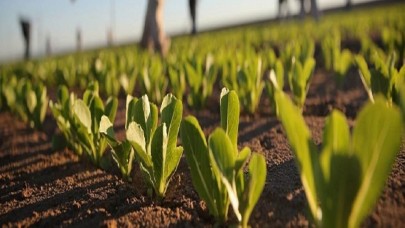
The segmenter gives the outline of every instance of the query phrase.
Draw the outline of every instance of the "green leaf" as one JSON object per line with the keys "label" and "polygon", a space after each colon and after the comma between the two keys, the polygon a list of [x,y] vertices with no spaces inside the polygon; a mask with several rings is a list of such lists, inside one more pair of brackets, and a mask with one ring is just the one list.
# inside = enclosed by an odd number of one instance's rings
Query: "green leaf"
{"label": "green leaf", "polygon": [[76,100],[73,106],[74,113],[76,117],[86,128],[88,133],[91,133],[92,122],[91,118],[91,114],[89,109],[86,105],[82,100],[78,99],[79,100]]}
{"label": "green leaf", "polygon": [[315,66],[316,63],[314,57],[313,59],[312,57],[305,60],[303,67],[303,78],[300,80],[304,80],[305,84],[305,91],[308,91],[309,87],[309,81],[312,76]]}
{"label": "green leaf", "polygon": [[389,78],[388,78],[381,73],[380,71],[373,69],[370,70],[371,76],[371,89],[374,97],[375,94],[379,94],[383,95],[388,99],[391,97],[390,92],[390,83]]}
{"label": "green leaf", "polygon": [[158,127],[153,135],[151,143],[151,153],[153,165],[153,170],[154,170],[153,174],[155,178],[157,190],[156,188],[155,190],[159,197],[163,197],[166,190],[165,172],[164,174],[167,158],[166,160],[167,154],[167,140],[168,142],[166,124],[164,123]]}
{"label": "green leaf", "polygon": [[116,114],[118,105],[118,99],[115,97],[109,97],[107,101],[106,100],[105,112],[104,114],[108,117],[110,121],[114,121],[115,119]]}
{"label": "green leaf", "polygon": [[349,128],[345,116],[340,112],[335,110],[327,119],[325,125],[323,141],[323,150],[320,156],[320,163],[322,169],[323,179],[319,181],[321,187],[318,194],[321,202],[322,214],[322,224],[327,227],[347,227],[348,218],[350,214],[353,201],[357,193],[358,187],[360,183],[360,176],[361,170],[357,158],[353,156],[350,150],[350,137]]}
{"label": "green leaf", "polygon": [[357,66],[359,70],[360,77],[364,86],[371,101],[374,102],[373,94],[371,84],[371,74],[368,68],[367,62],[365,61],[364,57],[360,55],[356,55],[354,59]]}
{"label": "green leaf", "polygon": [[36,106],[37,106],[37,98],[35,92],[32,90],[28,91],[27,90],[26,99],[27,107],[29,112],[33,114]]}
{"label": "green leaf", "polygon": [[242,170],[244,165],[245,165],[251,154],[251,152],[250,148],[246,147],[244,147],[239,153],[236,159],[235,164],[235,173],[237,173]]}
{"label": "green leaf", "polygon": [[69,93],[68,89],[65,85],[61,85],[58,89],[57,95],[58,101],[61,103],[59,104],[63,104],[68,101],[69,97]]}
{"label": "green leaf", "polygon": [[240,112],[239,101],[238,97],[235,91],[230,91],[226,88],[223,88],[221,92],[220,103],[221,126],[229,137],[230,140],[236,151],[237,147],[238,132],[239,122],[239,116]]}
{"label": "green leaf", "polygon": [[44,86],[41,87],[40,103],[38,108],[38,112],[39,118],[40,123],[37,124],[42,124],[45,118],[46,114],[46,112],[48,105],[47,88]]}
{"label": "green leaf", "polygon": [[96,96],[94,96],[89,105],[89,107],[88,105],[91,114],[92,124],[92,132],[94,133],[98,132],[99,125],[101,118],[104,113],[104,107],[103,102],[100,97]]}
{"label": "green leaf", "polygon": [[118,143],[115,137],[115,133],[113,127],[113,125],[107,116],[103,115],[101,119],[100,124],[99,132],[103,134],[107,139],[111,147],[113,147],[117,146]]}
{"label": "green leaf", "polygon": [[129,124],[134,121],[135,121],[135,117],[134,117],[136,114],[135,109],[135,105],[137,101],[137,98],[132,97],[131,95],[127,95],[126,102],[126,116],[125,129],[127,129]]}
{"label": "green leaf", "polygon": [[353,131],[353,152],[358,158],[361,166],[362,174],[362,182],[353,207],[349,222],[349,227],[357,227],[374,205],[383,189],[385,183],[400,147],[403,126],[400,113],[396,107],[387,107],[386,103],[383,99],[377,98],[374,104],[369,104],[365,106],[358,116],[356,125]]}
{"label": "green leaf", "polygon": [[242,216],[242,226],[247,228],[248,221],[251,214],[264,188],[266,180],[266,176],[267,172],[265,159],[262,155],[257,153],[253,153],[249,165],[249,181],[247,187],[243,193],[243,199],[240,200],[239,210]]}
{"label": "green leaf", "polygon": [[146,141],[146,145],[150,145],[149,144],[151,140],[151,136],[155,130],[157,126],[158,116],[157,106],[149,102],[149,99],[147,95],[143,95],[141,99],[137,100],[134,107],[134,115],[133,117],[135,122],[139,124],[142,128],[144,132],[144,136]]}
{"label": "green leaf", "polygon": [[129,180],[130,180],[130,173],[132,169],[132,165],[134,158],[134,151],[131,145],[128,141],[124,141],[123,143],[116,144],[115,146],[111,146],[112,148],[112,156],[114,161],[115,161],[119,168],[123,176]]}
{"label": "green leaf", "polygon": [[177,168],[180,161],[181,157],[183,153],[183,147],[177,147],[172,150],[168,150],[167,153],[165,168],[164,172],[165,174],[164,179],[166,179],[168,184],[172,175],[175,171]]}
{"label": "green leaf", "polygon": [[323,149],[320,158],[321,166],[324,177],[328,183],[330,176],[329,170],[330,172],[330,168],[331,156],[334,154],[349,154],[350,150],[349,149],[350,138],[349,127],[346,120],[345,115],[335,109],[330,116],[326,119],[324,132],[323,139]]}
{"label": "green leaf", "polygon": [[207,144],[204,134],[197,120],[194,116],[187,116],[182,122],[180,130],[180,133],[186,157],[187,162],[190,168],[193,185],[196,190],[198,194],[206,203],[209,210],[212,215],[217,218],[219,215],[218,209],[217,209],[213,192],[219,190],[215,188],[214,181],[211,170]]}
{"label": "green leaf", "polygon": [[208,147],[210,155],[211,164],[214,162],[218,167],[220,172],[229,180],[232,180],[234,175],[234,169],[235,165],[236,155],[235,149],[229,137],[222,128],[216,128],[210,136],[208,140]]}
{"label": "green leaf", "polygon": [[317,167],[317,150],[312,141],[310,132],[303,118],[299,109],[293,105],[289,98],[281,91],[277,91],[275,98],[279,108],[280,113],[279,117],[286,132],[289,143],[294,154],[297,165],[300,173],[302,184],[303,184],[311,212],[314,218],[318,218],[318,213],[319,215],[315,178]]}
{"label": "green leaf", "polygon": [[171,151],[175,150],[176,145],[177,143],[177,139],[180,126],[182,117],[182,112],[183,110],[182,103],[171,94],[169,94],[164,97],[161,107],[160,113],[162,114],[161,119],[162,123],[166,124],[168,130],[167,135],[168,133],[168,150]]}
{"label": "green leaf", "polygon": [[141,160],[148,168],[152,166],[152,162],[150,157],[151,155],[147,153],[146,142],[143,130],[140,125],[135,122],[131,122],[133,123],[130,123],[127,130],[126,131],[126,137],[135,150],[138,156]]}

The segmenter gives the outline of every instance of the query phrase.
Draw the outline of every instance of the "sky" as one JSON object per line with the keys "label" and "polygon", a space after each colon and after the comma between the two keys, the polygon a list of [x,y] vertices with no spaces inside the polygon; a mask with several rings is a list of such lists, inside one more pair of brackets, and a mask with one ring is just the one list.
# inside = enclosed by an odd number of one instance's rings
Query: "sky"
{"label": "sky", "polygon": [[[147,0],[78,0],[74,1],[68,0],[0,0],[0,63],[22,58],[24,51],[22,33],[19,23],[19,18],[24,17],[31,20],[32,28],[31,52],[33,56],[40,56],[45,53],[46,39],[50,39],[52,54],[74,50],[76,46],[76,31],[80,27],[83,48],[87,49],[107,45],[107,29],[113,27],[114,43],[117,44],[138,41],[142,33]],[[197,7],[197,28],[201,30],[233,24],[276,17],[278,8],[278,0],[199,0]],[[168,34],[187,33],[191,30],[191,24],[187,0],[165,0],[164,13],[165,29]],[[319,10],[344,5],[347,0],[318,0]],[[290,12],[296,14],[299,10],[298,0],[289,0]],[[354,4],[371,0],[351,0]]]}

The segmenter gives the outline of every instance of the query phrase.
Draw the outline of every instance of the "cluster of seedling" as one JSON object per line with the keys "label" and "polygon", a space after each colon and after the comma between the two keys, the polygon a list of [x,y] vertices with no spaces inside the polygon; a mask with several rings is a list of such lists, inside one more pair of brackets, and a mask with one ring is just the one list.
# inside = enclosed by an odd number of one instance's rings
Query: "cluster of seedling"
{"label": "cluster of seedling", "polygon": [[42,129],[42,124],[45,118],[46,112],[48,105],[47,88],[41,83],[36,83],[32,82],[26,78],[18,78],[14,76],[8,79],[6,78],[0,77],[0,107],[3,109],[7,109],[14,113],[26,123],[27,123],[33,128]]}

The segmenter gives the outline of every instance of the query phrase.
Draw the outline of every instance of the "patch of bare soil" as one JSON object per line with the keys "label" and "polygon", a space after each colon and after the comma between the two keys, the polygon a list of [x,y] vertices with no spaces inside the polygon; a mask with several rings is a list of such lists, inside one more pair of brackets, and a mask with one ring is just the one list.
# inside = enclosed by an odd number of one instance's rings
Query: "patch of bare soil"
{"label": "patch of bare soil", "polygon": [[[88,162],[79,159],[73,152],[66,149],[55,151],[51,149],[51,137],[56,131],[56,124],[49,117],[45,123],[45,133],[32,130],[8,113],[0,113],[0,224],[5,227],[14,226],[78,226],[89,227],[90,225],[115,227],[121,226],[160,227],[178,226],[189,227],[214,226],[215,222],[193,189],[187,164],[183,157],[168,189],[167,196],[163,202],[155,202],[147,196],[147,189],[137,166],[133,172],[133,183],[124,182],[114,164],[105,170],[97,169]],[[250,224],[255,227],[311,226],[307,213],[305,195],[283,128],[269,109],[269,102],[264,94],[259,112],[255,115],[242,114],[239,133],[239,146],[249,146],[254,151],[262,153],[266,158],[268,172],[264,191],[251,217]],[[367,97],[356,72],[352,69],[342,87],[337,88],[331,74],[317,69],[310,89],[304,111],[305,119],[311,130],[316,144],[322,144],[322,130],[326,116],[335,108],[344,112],[352,125],[361,106],[367,101]],[[376,206],[362,226],[399,227],[405,223],[405,151],[402,147],[385,188]],[[185,115],[190,114],[196,115],[204,129],[205,134],[212,132],[219,124],[218,94],[214,94],[207,109],[196,111],[185,110]],[[116,124],[119,137],[124,137],[123,127],[125,120],[125,101],[121,98]],[[231,211],[230,216],[231,220],[227,225],[236,223]]]}

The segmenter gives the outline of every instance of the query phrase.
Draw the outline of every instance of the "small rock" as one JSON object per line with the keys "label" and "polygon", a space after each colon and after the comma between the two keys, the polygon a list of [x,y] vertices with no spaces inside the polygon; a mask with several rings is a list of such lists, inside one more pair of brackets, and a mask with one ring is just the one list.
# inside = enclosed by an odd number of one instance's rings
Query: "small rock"
{"label": "small rock", "polygon": [[269,218],[273,217],[274,216],[274,212],[270,211],[272,212],[270,212],[267,214]]}
{"label": "small rock", "polygon": [[291,201],[293,198],[293,194],[291,193],[289,193],[286,197],[288,201]]}
{"label": "small rock", "polygon": [[31,196],[33,192],[34,191],[30,188],[28,187],[24,189],[23,189],[21,193],[23,198],[27,198]]}
{"label": "small rock", "polygon": [[109,220],[107,221],[106,221],[105,225],[109,228],[117,228],[117,224],[116,220]]}
{"label": "small rock", "polygon": [[81,205],[79,202],[75,201],[74,200],[73,205],[76,209],[78,209],[82,206]]}

